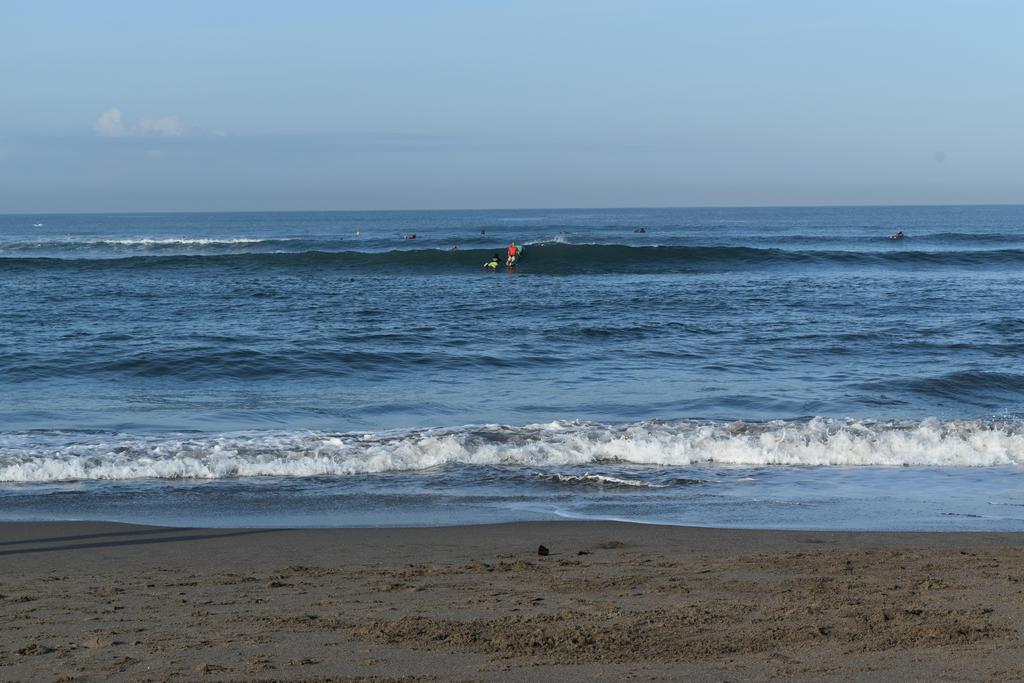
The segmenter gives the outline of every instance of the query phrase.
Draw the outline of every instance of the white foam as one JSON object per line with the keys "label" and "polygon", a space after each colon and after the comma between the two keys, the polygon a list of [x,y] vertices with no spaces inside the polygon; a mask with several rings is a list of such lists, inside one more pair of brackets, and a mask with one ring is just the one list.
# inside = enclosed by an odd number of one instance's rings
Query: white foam
{"label": "white foam", "polygon": [[670,485],[623,478],[587,473],[580,475],[572,475],[560,474],[546,475],[536,472],[537,476],[568,484],[586,484],[600,486],[641,488],[665,488]]}
{"label": "white foam", "polygon": [[807,421],[777,421],[764,423],[644,422],[621,426],[568,422],[516,427],[489,425],[385,433],[255,432],[200,436],[142,437],[129,435],[0,434],[0,482],[42,482],[95,479],[277,477],[339,476],[394,471],[416,471],[449,464],[545,467],[616,462],[670,466],[714,465],[731,466],[879,466],[978,467],[1024,465],[1024,421],[874,422],[817,418]]}
{"label": "white foam", "polygon": [[122,239],[106,238],[74,238],[70,238],[26,241],[0,241],[0,246],[9,249],[31,249],[81,247],[126,247],[147,249],[169,247],[245,246],[295,241],[300,238],[278,238],[266,239],[242,237],[232,238],[126,238]]}
{"label": "white foam", "polygon": [[238,245],[248,245],[272,242],[291,241],[283,238],[277,238],[270,240],[251,238],[224,238],[220,239],[212,238],[138,238],[134,239],[105,239],[87,240],[83,242],[90,245],[107,246],[134,246],[147,247],[174,246],[178,245],[189,246]]}

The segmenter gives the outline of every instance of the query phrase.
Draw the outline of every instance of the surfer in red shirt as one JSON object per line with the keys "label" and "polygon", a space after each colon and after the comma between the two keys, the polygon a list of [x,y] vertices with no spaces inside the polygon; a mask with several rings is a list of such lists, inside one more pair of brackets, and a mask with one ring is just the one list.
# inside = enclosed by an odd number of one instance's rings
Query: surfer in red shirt
{"label": "surfer in red shirt", "polygon": [[508,256],[506,264],[507,266],[511,266],[515,264],[517,257],[518,252],[518,248],[514,240],[508,248]]}

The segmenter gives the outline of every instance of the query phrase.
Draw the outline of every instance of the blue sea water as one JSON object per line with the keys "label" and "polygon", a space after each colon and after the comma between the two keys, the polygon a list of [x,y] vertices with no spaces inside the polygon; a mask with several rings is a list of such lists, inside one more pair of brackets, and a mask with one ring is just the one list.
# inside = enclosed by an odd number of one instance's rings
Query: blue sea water
{"label": "blue sea water", "polygon": [[[428,525],[534,519],[589,518],[722,526],[853,529],[1024,529],[1024,206],[944,207],[247,213],[0,216],[0,519],[94,519],[216,526]],[[514,240],[526,248],[518,267],[487,272],[481,263]]]}

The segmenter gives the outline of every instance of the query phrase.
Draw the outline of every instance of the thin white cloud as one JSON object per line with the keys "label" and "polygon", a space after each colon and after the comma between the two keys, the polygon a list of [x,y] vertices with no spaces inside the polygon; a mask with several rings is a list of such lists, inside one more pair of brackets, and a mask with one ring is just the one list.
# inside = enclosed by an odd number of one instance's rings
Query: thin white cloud
{"label": "thin white cloud", "polygon": [[146,118],[133,125],[126,124],[119,108],[115,107],[102,113],[94,125],[94,131],[98,137],[183,137],[188,132],[178,117],[174,116],[168,116],[156,118]]}
{"label": "thin white cloud", "polygon": [[168,116],[154,119],[142,119],[135,128],[138,134],[142,136],[173,137],[181,137],[185,132],[181,122],[176,116]]}
{"label": "thin white cloud", "polygon": [[96,134],[101,137],[122,137],[126,135],[126,130],[124,125],[122,113],[119,109],[115,107],[101,114],[94,127]]}

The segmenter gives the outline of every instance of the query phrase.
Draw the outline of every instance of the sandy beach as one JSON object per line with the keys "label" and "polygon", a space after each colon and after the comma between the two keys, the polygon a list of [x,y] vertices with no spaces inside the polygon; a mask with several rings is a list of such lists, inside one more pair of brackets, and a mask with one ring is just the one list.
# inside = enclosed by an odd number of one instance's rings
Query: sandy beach
{"label": "sandy beach", "polygon": [[0,629],[0,680],[420,681],[585,680],[903,679],[1024,680],[1024,537],[1017,534],[838,533],[726,530],[594,522],[565,522],[420,529],[177,529],[101,523],[9,523],[0,525]]}

